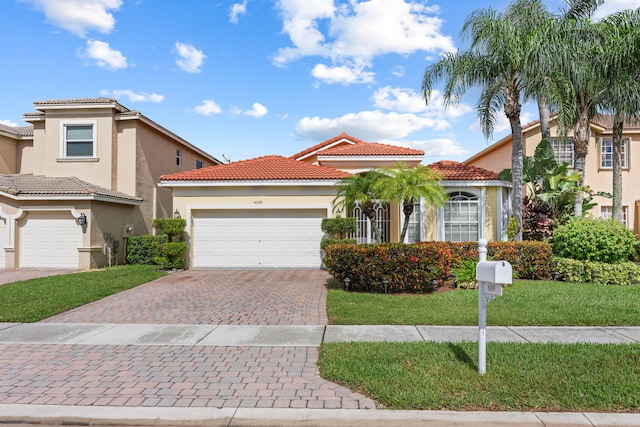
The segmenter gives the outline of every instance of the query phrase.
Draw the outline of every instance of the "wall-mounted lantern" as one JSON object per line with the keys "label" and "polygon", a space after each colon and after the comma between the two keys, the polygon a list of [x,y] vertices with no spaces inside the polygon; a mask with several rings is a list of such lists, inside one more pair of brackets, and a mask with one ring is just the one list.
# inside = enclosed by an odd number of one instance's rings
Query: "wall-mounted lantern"
{"label": "wall-mounted lantern", "polygon": [[87,218],[85,214],[83,213],[81,213],[79,217],[77,219],[77,223],[81,226],[83,226],[87,224]]}
{"label": "wall-mounted lantern", "polygon": [[181,218],[180,212],[179,212],[177,208],[174,213],[174,218]]}

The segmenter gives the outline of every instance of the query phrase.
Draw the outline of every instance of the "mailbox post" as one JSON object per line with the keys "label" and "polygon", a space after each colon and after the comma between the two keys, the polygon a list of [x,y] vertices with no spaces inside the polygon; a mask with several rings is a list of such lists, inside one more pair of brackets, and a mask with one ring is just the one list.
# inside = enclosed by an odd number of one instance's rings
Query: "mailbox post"
{"label": "mailbox post", "polygon": [[476,279],[478,283],[478,304],[479,314],[478,321],[479,325],[478,332],[478,370],[480,374],[485,374],[486,370],[486,309],[488,302],[492,300],[497,296],[502,296],[502,284],[512,284],[512,268],[509,262],[503,261],[486,261],[487,249],[487,240],[481,238],[478,243],[479,262],[476,268]]}

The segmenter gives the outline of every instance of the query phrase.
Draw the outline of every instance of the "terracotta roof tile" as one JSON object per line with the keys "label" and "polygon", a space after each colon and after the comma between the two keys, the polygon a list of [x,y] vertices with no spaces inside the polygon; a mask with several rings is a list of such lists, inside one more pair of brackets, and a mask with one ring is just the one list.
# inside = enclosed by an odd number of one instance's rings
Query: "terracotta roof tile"
{"label": "terracotta roof tile", "polygon": [[292,159],[297,159],[306,155],[312,153],[337,142],[343,139],[349,140],[355,144],[364,144],[365,142],[357,138],[351,136],[346,133],[342,133],[342,134],[322,142],[293,155],[288,157]]}
{"label": "terracotta roof tile", "polygon": [[325,150],[317,154],[323,156],[424,156],[424,151],[403,147],[378,143],[362,143],[349,146],[342,146]]}
{"label": "terracotta roof tile", "polygon": [[311,164],[280,156],[265,156],[252,159],[178,173],[163,175],[159,179],[169,181],[243,181],[266,180],[328,180],[339,179],[351,176],[349,173],[326,167]]}
{"label": "terracotta roof tile", "polygon": [[478,167],[467,165],[455,161],[443,160],[427,165],[431,169],[442,174],[444,180],[498,180],[499,178],[497,173]]}
{"label": "terracotta roof tile", "polygon": [[54,197],[83,196],[92,195],[101,196],[132,201],[142,201],[141,198],[132,196],[127,194],[102,187],[83,181],[75,177],[48,177],[29,174],[13,174],[9,175],[0,175],[0,191],[6,193],[16,196],[33,196]]}
{"label": "terracotta roof tile", "polygon": [[117,110],[121,112],[127,112],[129,109],[120,104],[116,99],[103,97],[99,97],[97,98],[77,98],[67,99],[51,100],[35,101],[34,106],[36,109],[41,110],[47,107],[54,106],[84,105],[97,105],[106,104],[110,105]]}
{"label": "terracotta roof tile", "polygon": [[[605,114],[601,114],[594,118],[591,122],[596,125],[600,126],[607,130],[613,130],[613,115]],[[624,130],[636,130],[640,129],[640,121],[631,121],[625,120],[624,125]]]}

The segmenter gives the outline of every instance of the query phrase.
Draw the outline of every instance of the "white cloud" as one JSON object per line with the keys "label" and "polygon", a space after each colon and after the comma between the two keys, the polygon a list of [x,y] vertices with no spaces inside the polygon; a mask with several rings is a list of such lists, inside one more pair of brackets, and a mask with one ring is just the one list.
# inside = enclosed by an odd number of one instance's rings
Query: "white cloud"
{"label": "white cloud", "polygon": [[80,37],[85,37],[87,32],[91,30],[95,30],[101,33],[107,33],[111,32],[115,25],[115,20],[113,16],[110,12],[119,10],[123,2],[122,0],[20,0],[33,4],[37,10],[41,11],[45,14],[46,18],[54,24]]}
{"label": "white cloud", "polygon": [[218,114],[222,112],[221,108],[215,101],[211,100],[204,100],[201,105],[194,107],[194,111],[198,114],[207,116],[213,114]]}
{"label": "white cloud", "polygon": [[112,90],[114,91],[102,90],[101,95],[114,98],[119,99],[123,97],[127,97],[131,102],[148,102],[159,103],[164,100],[164,96],[156,93],[150,93],[144,92],[136,93],[128,89],[122,90]]}
{"label": "white cloud", "polygon": [[237,3],[233,4],[230,10],[230,22],[234,23],[235,25],[238,21],[238,16],[246,14],[247,0],[245,0],[241,3]]}
{"label": "white cloud", "polygon": [[264,116],[268,113],[268,109],[266,107],[259,103],[254,103],[252,106],[252,110],[245,111],[244,114],[250,116],[257,118],[263,117]]}
{"label": "white cloud", "polygon": [[375,90],[372,98],[376,107],[388,110],[392,110],[411,113],[422,113],[427,116],[448,119],[456,118],[469,113],[473,111],[473,107],[467,104],[461,103],[454,107],[445,108],[444,105],[441,92],[437,90],[433,90],[429,105],[426,104],[422,94],[408,88],[398,88],[388,86]]}
{"label": "white cloud", "polygon": [[14,127],[18,126],[17,123],[10,121],[12,120],[6,119],[4,120],[0,120],[0,124],[2,124],[8,126]]}
{"label": "white cloud", "polygon": [[343,84],[356,83],[370,83],[374,73],[362,71],[366,68],[371,68],[374,57],[390,54],[409,55],[419,51],[436,53],[455,50],[453,39],[441,33],[443,21],[436,16],[439,12],[439,7],[428,7],[420,2],[409,0],[372,0],[343,2],[339,7],[335,7],[333,0],[319,0],[310,2],[305,0],[279,0],[276,4],[283,22],[283,31],[290,37],[291,45],[278,50],[273,58],[274,64],[281,66],[301,58],[311,56],[320,56],[331,60],[331,65],[315,65],[314,76],[326,76],[331,71],[343,73],[354,68],[353,63],[362,66],[359,74],[366,77],[349,80],[345,78],[325,78],[326,82]]}
{"label": "white cloud", "polygon": [[[493,131],[496,135],[506,131],[510,131],[511,127],[510,123],[508,119],[502,110],[496,113],[496,119],[493,126]],[[521,124],[523,125],[538,119],[538,117],[532,113],[524,111],[521,113],[520,120]],[[481,131],[480,121],[476,120],[473,125],[471,125],[469,129],[472,131],[477,132]]]}
{"label": "white cloud", "polygon": [[86,44],[87,46],[85,51],[80,54],[82,56],[95,60],[99,67],[111,70],[115,70],[127,68],[127,59],[118,51],[111,48],[108,43],[96,40],[88,40]]}
{"label": "white cloud", "polygon": [[608,0],[601,4],[597,9],[593,16],[596,21],[610,14],[618,12],[627,9],[636,9],[640,8],[640,0]]}
{"label": "white cloud", "polygon": [[466,155],[470,152],[458,143],[455,139],[445,138],[437,138],[439,139],[421,140],[402,140],[398,141],[390,140],[384,142],[390,144],[404,146],[424,151],[425,153],[425,157],[449,157]]}
{"label": "white cloud", "polygon": [[199,73],[206,57],[203,52],[192,45],[179,42],[175,42],[175,46],[178,56],[175,63],[184,71],[191,73]]}
{"label": "white cloud", "polygon": [[405,75],[405,68],[402,66],[397,66],[392,70],[392,74],[397,77],[401,77]]}
{"label": "white cloud", "polygon": [[365,140],[376,141],[394,138],[402,138],[414,132],[429,128],[440,130],[448,128],[449,124],[442,119],[425,117],[414,114],[404,114],[393,112],[384,112],[376,110],[351,113],[335,118],[305,117],[296,124],[296,132],[301,138],[319,140],[327,139],[343,132],[355,135]]}
{"label": "white cloud", "polygon": [[360,66],[356,66],[352,67],[347,65],[329,67],[323,64],[317,64],[312,70],[311,74],[317,79],[329,84],[333,84],[337,83],[345,85],[356,83],[374,83],[375,73],[366,71]]}

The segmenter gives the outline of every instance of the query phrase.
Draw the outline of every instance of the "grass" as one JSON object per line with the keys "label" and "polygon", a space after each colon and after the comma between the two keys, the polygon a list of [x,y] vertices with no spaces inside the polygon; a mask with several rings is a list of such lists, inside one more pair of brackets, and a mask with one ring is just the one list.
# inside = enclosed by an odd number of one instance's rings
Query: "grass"
{"label": "grass", "polygon": [[128,265],[111,267],[95,271],[53,276],[12,283],[0,286],[0,322],[35,322],[131,288],[160,277],[165,274],[157,271],[158,266]]}
{"label": "grass", "polygon": [[[518,281],[504,289],[503,294],[487,306],[487,325],[519,326],[640,326],[640,286],[608,286],[590,283],[585,284],[545,281]],[[390,295],[349,292],[339,289],[329,289],[327,301],[327,310],[330,324],[348,325],[373,324],[404,325],[477,325],[478,317],[478,292],[473,290],[461,290],[423,295]]]}
{"label": "grass", "polygon": [[577,411],[640,412],[640,345],[544,344],[487,343],[487,373],[482,376],[477,373],[477,344],[468,342],[458,344],[446,343],[362,343],[326,343],[322,345],[319,364],[323,378],[338,383],[369,396],[386,408],[397,409],[536,411]]}

